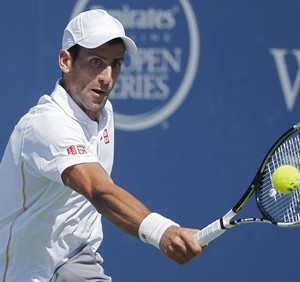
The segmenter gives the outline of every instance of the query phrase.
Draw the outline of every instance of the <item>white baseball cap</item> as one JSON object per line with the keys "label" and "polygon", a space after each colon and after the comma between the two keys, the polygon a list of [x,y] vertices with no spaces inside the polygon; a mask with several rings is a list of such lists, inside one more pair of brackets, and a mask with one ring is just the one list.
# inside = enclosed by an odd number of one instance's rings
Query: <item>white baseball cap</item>
{"label": "white baseball cap", "polygon": [[123,41],[127,52],[134,55],[137,51],[137,47],[133,40],[126,36],[123,25],[115,18],[108,14],[106,10],[96,9],[83,12],[78,15],[71,20],[68,24],[64,32],[62,42],[62,49],[68,49],[77,44],[85,48],[92,49],[100,46],[113,39],[117,38],[121,38]]}

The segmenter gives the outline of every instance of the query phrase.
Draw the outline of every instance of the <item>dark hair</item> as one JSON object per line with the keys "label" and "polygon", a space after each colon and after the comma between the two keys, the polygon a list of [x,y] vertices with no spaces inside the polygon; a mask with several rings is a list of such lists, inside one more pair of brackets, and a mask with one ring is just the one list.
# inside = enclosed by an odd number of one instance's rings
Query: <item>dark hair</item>
{"label": "dark hair", "polygon": [[68,49],[68,51],[70,54],[74,62],[76,60],[79,54],[80,48],[81,47],[77,44]]}
{"label": "dark hair", "polygon": [[[73,60],[73,62],[77,59],[80,51],[80,48],[83,48],[79,45],[77,44],[68,49],[69,52]],[[107,42],[109,44],[113,45],[120,44],[124,44],[124,42],[121,38],[117,37],[119,38],[115,38]],[[125,45],[124,46],[125,48]]]}
{"label": "dark hair", "polygon": [[109,44],[114,45],[119,44],[123,44],[125,48],[125,46],[124,41],[119,37],[117,38],[115,38],[107,42]]}

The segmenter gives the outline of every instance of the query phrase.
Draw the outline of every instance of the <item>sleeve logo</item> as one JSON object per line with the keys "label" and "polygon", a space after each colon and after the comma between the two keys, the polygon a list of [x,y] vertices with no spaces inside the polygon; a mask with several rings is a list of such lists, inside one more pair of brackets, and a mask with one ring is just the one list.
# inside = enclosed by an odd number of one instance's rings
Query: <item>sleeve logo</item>
{"label": "sleeve logo", "polygon": [[68,146],[67,151],[68,155],[72,155],[81,154],[79,155],[83,154],[87,154],[86,147],[83,145],[73,145],[69,147]]}

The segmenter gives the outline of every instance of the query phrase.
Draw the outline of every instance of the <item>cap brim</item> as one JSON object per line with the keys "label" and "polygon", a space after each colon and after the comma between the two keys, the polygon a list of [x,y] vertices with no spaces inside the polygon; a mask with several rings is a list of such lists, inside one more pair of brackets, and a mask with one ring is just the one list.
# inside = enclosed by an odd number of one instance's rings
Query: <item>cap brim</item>
{"label": "cap brim", "polygon": [[113,34],[111,33],[106,35],[102,34],[99,36],[100,35],[95,35],[85,39],[77,42],[77,44],[85,48],[91,49],[96,48],[106,43],[111,40],[116,38],[120,38],[123,40],[125,47],[126,51],[131,54],[135,54],[137,52],[137,48],[136,45],[132,39],[126,36],[120,36],[120,34]]}

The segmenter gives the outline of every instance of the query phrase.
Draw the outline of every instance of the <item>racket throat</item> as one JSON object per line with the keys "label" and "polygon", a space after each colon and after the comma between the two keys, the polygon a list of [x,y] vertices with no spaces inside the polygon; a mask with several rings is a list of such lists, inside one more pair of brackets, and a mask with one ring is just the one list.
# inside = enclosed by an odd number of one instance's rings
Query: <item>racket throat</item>
{"label": "racket throat", "polygon": [[220,224],[222,229],[229,229],[235,226],[235,224],[231,222],[232,219],[237,213],[233,211],[233,209],[231,210],[224,215],[220,220]]}

